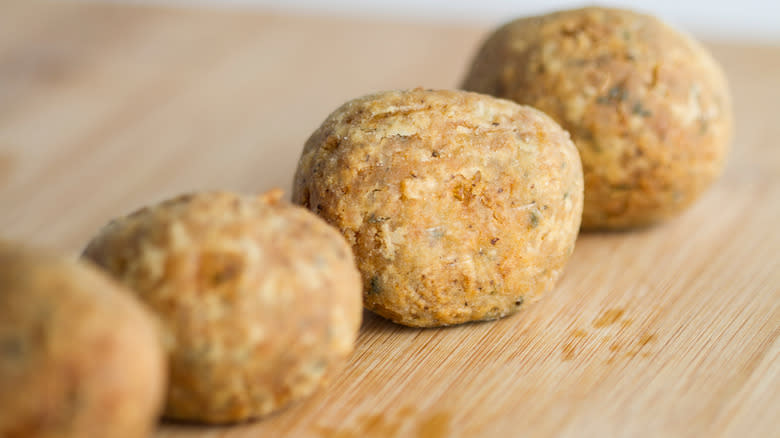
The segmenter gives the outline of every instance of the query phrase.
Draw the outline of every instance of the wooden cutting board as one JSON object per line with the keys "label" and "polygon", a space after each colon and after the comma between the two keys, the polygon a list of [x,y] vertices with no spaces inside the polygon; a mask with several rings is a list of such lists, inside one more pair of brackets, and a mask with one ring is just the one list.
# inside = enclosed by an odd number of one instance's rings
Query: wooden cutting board
{"label": "wooden cutting board", "polygon": [[[738,128],[729,164],[723,178],[686,215],[660,226],[635,232],[583,234],[561,283],[544,300],[503,321],[424,330],[401,327],[366,313],[356,350],[347,366],[313,397],[263,421],[228,428],[164,424],[158,438],[294,436],[330,438],[487,436],[776,437],[780,436],[780,139],[780,48],[717,43],[710,46],[731,77]],[[215,188],[254,192],[277,186],[288,189],[302,144],[329,112],[346,100],[376,90],[422,86],[436,88],[456,87],[468,61],[488,28],[298,17],[244,12],[173,10],[97,5],[2,1],[0,5],[0,231],[3,236],[75,253],[107,219],[184,191]]]}

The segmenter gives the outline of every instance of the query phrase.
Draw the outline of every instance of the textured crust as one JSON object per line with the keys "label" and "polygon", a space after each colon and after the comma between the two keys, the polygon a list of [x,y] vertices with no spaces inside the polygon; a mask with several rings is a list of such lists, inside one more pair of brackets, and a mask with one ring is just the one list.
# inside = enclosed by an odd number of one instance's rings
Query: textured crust
{"label": "textured crust", "polygon": [[84,256],[96,262],[134,290],[159,316],[170,358],[170,383],[165,414],[167,418],[210,423],[236,422],[268,414],[313,392],[329,369],[336,367],[352,351],[361,319],[360,281],[350,250],[343,238],[331,227],[304,209],[279,201],[280,192],[257,197],[244,197],[226,193],[206,193],[179,197],[111,222],[85,249]]}
{"label": "textured crust", "polygon": [[293,201],[304,205],[340,229],[353,248],[363,278],[364,306],[398,323],[413,326],[436,326],[499,318],[516,312],[524,300],[531,302],[553,286],[572,250],[580,223],[583,185],[581,168],[576,149],[565,131],[540,111],[472,92],[416,90],[379,93],[354,100],[337,109],[307,141],[295,175]]}
{"label": "textured crust", "polygon": [[161,411],[164,392],[164,356],[153,319],[131,294],[92,266],[12,244],[0,242],[0,436],[7,438],[105,438],[142,438],[150,435]]}
{"label": "textured crust", "polygon": [[464,89],[490,94],[533,106],[547,113],[569,131],[580,152],[585,176],[585,202],[582,228],[621,228],[650,224],[678,214],[697,198],[722,172],[732,129],[731,105],[725,76],[710,55],[693,40],[652,17],[628,11],[598,8],[586,8],[516,20],[497,30],[481,48],[463,85]]}

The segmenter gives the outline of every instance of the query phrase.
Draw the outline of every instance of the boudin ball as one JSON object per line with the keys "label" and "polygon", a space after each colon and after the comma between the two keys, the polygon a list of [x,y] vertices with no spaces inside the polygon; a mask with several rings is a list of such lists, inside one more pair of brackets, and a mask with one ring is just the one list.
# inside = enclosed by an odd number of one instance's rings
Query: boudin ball
{"label": "boudin ball", "polygon": [[582,222],[585,229],[616,229],[649,225],[681,213],[721,174],[732,132],[731,104],[725,74],[705,49],[693,39],[651,16],[623,10],[592,7],[515,20],[494,32],[479,50],[463,85],[464,89],[485,93],[533,106],[548,114],[569,131],[580,152],[585,178],[585,201]]}
{"label": "boudin ball", "polygon": [[256,418],[278,410],[314,392],[330,371],[338,368],[353,349],[362,315],[360,279],[348,245],[336,230],[305,209],[280,200],[281,192],[273,191],[261,196],[245,196],[218,191],[181,196],[144,209],[109,223],[85,249],[83,256],[94,261],[132,289],[159,318],[163,339],[169,355],[169,386],[165,409],[166,418],[205,423],[230,423]]}
{"label": "boudin ball", "polygon": [[499,318],[516,312],[522,304],[532,302],[553,287],[572,251],[580,224],[583,192],[582,171],[577,151],[564,129],[538,110],[473,92],[417,90],[383,92],[352,100],[334,111],[306,142],[295,177],[293,201],[310,209],[340,230],[352,247],[362,276],[364,306],[399,324],[424,327],[439,326]]}
{"label": "boudin ball", "polygon": [[129,292],[90,264],[68,259],[39,249],[31,249],[14,243],[0,242],[0,437],[49,438],[146,438],[153,431],[162,407],[165,379],[164,353],[153,318]]}

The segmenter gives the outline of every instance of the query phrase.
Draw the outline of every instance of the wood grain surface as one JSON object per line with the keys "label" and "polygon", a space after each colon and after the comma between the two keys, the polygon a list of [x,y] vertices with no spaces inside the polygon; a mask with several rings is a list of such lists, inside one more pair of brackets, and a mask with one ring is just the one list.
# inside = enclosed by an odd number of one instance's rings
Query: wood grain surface
{"label": "wood grain surface", "polygon": [[[709,45],[730,76],[738,127],[726,174],[689,212],[667,224],[635,232],[582,235],[562,281],[544,300],[505,320],[441,329],[406,329],[366,313],[356,350],[347,366],[313,397],[262,421],[228,428],[162,424],[157,438],[310,436],[324,438],[489,436],[780,437],[780,139],[780,48],[730,44]],[[75,253],[107,219],[181,192],[217,188],[256,193],[278,185],[288,190],[303,142],[329,112],[348,99],[377,90],[418,86],[445,88],[457,86],[476,47],[489,29],[286,16],[245,12],[174,10],[98,5],[2,1],[0,9],[0,235]]]}

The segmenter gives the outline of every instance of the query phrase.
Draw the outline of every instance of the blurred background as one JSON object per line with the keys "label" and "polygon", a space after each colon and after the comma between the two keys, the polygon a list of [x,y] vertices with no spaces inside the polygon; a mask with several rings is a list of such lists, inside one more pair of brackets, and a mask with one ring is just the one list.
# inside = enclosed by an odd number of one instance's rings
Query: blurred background
{"label": "blurred background", "polygon": [[[397,19],[421,21],[498,24],[512,17],[594,4],[590,2],[563,0],[401,0],[103,0],[118,3],[137,3],[212,6],[231,8],[258,8],[299,13],[356,17]],[[624,0],[597,3],[606,6],[624,7],[645,11],[660,16],[669,22],[699,36],[714,41],[737,40],[772,43],[780,42],[780,0]]]}
{"label": "blurred background", "polygon": [[[515,17],[586,5],[574,1],[426,0],[0,0],[0,224],[5,234],[66,250],[78,249],[105,221],[141,206],[185,192],[218,188],[252,193],[276,186],[289,191],[302,144],[330,112],[351,98],[381,90],[417,87],[458,88],[474,53],[494,27]],[[608,5],[647,11],[699,37],[725,69],[732,85],[738,129],[730,170],[752,176],[757,168],[773,175],[772,161],[758,159],[758,153],[740,153],[739,145],[757,145],[775,151],[774,113],[780,96],[780,0],[756,0],[649,0],[612,2]]]}

